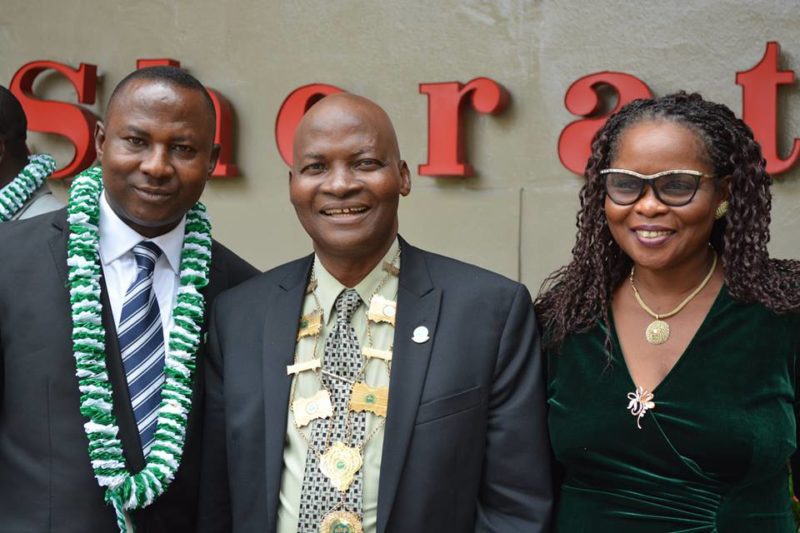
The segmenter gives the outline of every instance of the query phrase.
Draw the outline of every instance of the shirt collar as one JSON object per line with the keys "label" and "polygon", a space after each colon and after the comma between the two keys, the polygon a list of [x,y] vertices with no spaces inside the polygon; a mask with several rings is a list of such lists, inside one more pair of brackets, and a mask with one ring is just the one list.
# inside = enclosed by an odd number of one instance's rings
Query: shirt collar
{"label": "shirt collar", "polygon": [[180,260],[183,244],[186,221],[185,215],[176,227],[164,234],[151,239],[144,237],[127,225],[113,210],[108,203],[105,192],[100,197],[99,230],[99,253],[103,265],[108,265],[132,250],[134,246],[144,241],[148,240],[158,245],[174,273],[178,275],[180,271]]}
{"label": "shirt collar", "polygon": [[[343,289],[347,288],[325,269],[317,255],[314,257],[314,270],[317,281],[316,293],[324,313],[326,324],[335,314],[334,307],[336,299]],[[389,249],[385,255],[365,278],[354,287],[365,304],[369,306],[369,301],[376,289],[387,273],[383,269],[383,263],[393,261],[399,249],[399,242],[396,237]]]}

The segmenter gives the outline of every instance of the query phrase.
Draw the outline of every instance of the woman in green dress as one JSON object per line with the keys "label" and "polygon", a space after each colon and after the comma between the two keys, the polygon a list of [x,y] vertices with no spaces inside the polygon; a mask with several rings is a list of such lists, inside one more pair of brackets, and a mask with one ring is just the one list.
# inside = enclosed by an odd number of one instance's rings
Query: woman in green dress
{"label": "woman in green dress", "polygon": [[770,178],[752,131],[725,106],[703,100],[699,94],[678,93],[660,98],[634,101],[611,117],[595,138],[586,170],[572,261],[549,277],[536,301],[548,355],[549,428],[556,458],[562,471],[556,520],[558,532],[794,532],[789,485],[789,462],[796,449],[797,376],[800,353],[800,261],[769,258]]}

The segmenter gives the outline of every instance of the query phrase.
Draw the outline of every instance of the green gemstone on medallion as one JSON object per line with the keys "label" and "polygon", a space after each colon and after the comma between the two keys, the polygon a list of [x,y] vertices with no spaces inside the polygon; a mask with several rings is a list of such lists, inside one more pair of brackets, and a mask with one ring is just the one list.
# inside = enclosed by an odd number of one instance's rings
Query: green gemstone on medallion
{"label": "green gemstone on medallion", "polygon": [[353,528],[347,523],[339,522],[334,525],[332,529],[332,533],[353,533]]}

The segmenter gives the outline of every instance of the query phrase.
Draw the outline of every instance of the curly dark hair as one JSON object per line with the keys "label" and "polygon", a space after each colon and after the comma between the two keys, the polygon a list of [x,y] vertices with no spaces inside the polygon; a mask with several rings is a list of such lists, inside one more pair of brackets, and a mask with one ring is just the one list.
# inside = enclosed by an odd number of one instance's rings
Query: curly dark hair
{"label": "curly dark hair", "polygon": [[[776,313],[800,311],[800,261],[770,259],[767,249],[771,204],[771,177],[766,171],[764,158],[750,128],[726,106],[704,100],[700,94],[688,94],[682,91],[659,98],[635,100],[610,117],[594,137],[585,173],[586,181],[580,192],[580,207],[577,217],[577,236],[570,263],[551,274],[544,282],[535,303],[536,310],[545,332],[545,346],[557,349],[568,334],[587,331],[600,321],[610,330],[608,314],[612,292],[628,275],[633,262],[612,238],[604,211],[605,187],[599,172],[609,166],[614,157],[621,134],[626,128],[644,121],[667,121],[683,125],[695,133],[704,145],[709,164],[713,167],[716,181],[729,176],[729,208],[727,216],[715,221],[709,241],[721,258],[728,291],[733,298],[742,302],[759,302]],[[606,348],[610,349],[610,339],[606,338]]]}

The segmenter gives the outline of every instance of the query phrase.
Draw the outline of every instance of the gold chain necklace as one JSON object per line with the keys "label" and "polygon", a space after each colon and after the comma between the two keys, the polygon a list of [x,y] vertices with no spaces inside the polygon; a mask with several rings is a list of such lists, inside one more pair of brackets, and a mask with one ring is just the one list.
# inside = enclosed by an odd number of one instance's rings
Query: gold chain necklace
{"label": "gold chain necklace", "polygon": [[[330,442],[333,425],[336,416],[335,407],[328,412],[316,411],[320,405],[331,405],[330,394],[322,379],[322,372],[330,377],[348,382],[350,386],[351,407],[348,411],[346,418],[345,441],[352,442],[352,424],[351,415],[355,414],[352,409],[353,390],[357,387],[367,385],[359,381],[365,376],[368,359],[362,349],[362,365],[353,381],[322,370],[322,360],[314,373],[318,379],[320,390],[309,399],[300,399],[301,410],[312,404],[316,412],[315,418],[328,418],[328,423],[323,451],[317,449],[303,431],[297,416],[298,412],[295,408],[297,377],[292,380],[290,399],[292,418],[297,432],[306,445],[317,457],[319,466],[323,473],[339,491],[340,500],[323,518],[320,530],[327,533],[347,526],[346,530],[361,533],[362,529],[360,515],[347,509],[345,498],[358,470],[363,466],[363,456],[366,446],[384,426],[386,422],[385,413],[359,446],[352,447],[341,441]],[[384,263],[383,268],[387,273],[377,285],[365,307],[367,351],[374,351],[369,312],[370,303],[381,290],[390,277],[399,275],[399,269],[395,264],[401,254],[399,248],[392,261]],[[313,268],[307,291],[314,298],[315,308],[311,315],[320,315],[320,321],[324,322],[323,311],[316,293],[317,282]],[[312,361],[316,361],[321,327],[314,334],[314,342]],[[382,360],[389,378],[391,373],[391,359],[392,345],[386,353],[390,356]],[[299,338],[295,350],[294,364],[298,366],[299,350]]]}
{"label": "gold chain necklace", "polygon": [[715,270],[717,262],[717,256],[716,251],[713,251],[713,259],[711,267],[709,271],[698,287],[693,290],[679,305],[669,312],[661,314],[656,313],[646,305],[635,285],[634,281],[635,265],[632,266],[629,278],[632,289],[636,300],[640,307],[655,319],[646,327],[646,339],[650,344],[657,345],[664,343],[669,339],[670,333],[670,327],[663,319],[670,318],[678,313],[707,286]]}

